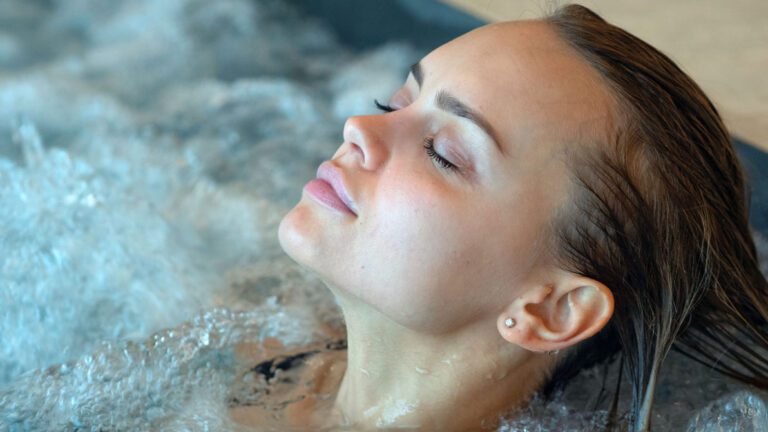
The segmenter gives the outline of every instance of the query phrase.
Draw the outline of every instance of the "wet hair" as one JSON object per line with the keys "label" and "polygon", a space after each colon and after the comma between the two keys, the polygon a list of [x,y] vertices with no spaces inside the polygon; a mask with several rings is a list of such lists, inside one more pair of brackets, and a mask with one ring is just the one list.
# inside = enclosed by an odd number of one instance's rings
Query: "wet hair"
{"label": "wet hair", "polygon": [[[616,303],[612,318],[599,333],[571,349],[557,365],[543,391],[548,396],[584,368],[621,356],[621,369],[631,388],[632,399],[623,422],[639,432],[649,429],[655,387],[665,356],[673,349],[728,376],[764,389],[768,387],[766,323],[768,316],[768,283],[759,269],[756,247],[749,228],[749,191],[745,189],[746,178],[721,117],[701,88],[665,55],[633,35],[609,23],[587,8],[573,3],[559,8],[544,19],[566,43],[600,74],[618,104],[617,121],[610,125],[608,141],[582,147],[567,158],[573,189],[569,200],[555,212],[549,226],[549,256],[560,268],[598,280],[611,289]],[[618,423],[615,401],[609,415]]]}

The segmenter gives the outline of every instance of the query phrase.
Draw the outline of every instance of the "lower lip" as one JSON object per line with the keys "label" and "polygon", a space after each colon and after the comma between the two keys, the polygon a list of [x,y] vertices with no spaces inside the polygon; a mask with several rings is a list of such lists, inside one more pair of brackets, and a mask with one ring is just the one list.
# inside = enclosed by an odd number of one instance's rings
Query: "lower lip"
{"label": "lower lip", "polygon": [[329,183],[320,179],[315,179],[310,181],[304,186],[304,190],[306,191],[321,203],[333,209],[346,213],[354,215],[354,214],[344,203],[338,196],[335,191]]}

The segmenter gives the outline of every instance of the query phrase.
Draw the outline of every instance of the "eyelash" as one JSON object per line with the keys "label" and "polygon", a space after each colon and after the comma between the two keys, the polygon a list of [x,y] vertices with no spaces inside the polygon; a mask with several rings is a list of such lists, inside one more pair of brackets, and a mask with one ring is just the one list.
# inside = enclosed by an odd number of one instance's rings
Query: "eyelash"
{"label": "eyelash", "polygon": [[396,109],[390,106],[385,104],[381,104],[377,99],[374,99],[374,102],[378,109],[379,109],[385,112],[391,112],[396,111]]}
{"label": "eyelash", "polygon": [[[433,144],[434,144],[434,138],[430,137],[426,137],[423,142],[423,146],[426,150],[427,155],[435,161],[439,163],[444,169],[451,170],[458,170],[458,167],[456,166],[436,152],[435,152]],[[375,105],[381,110],[385,112],[391,112],[396,111],[396,109],[386,104],[382,104],[375,99],[374,100]]]}
{"label": "eyelash", "polygon": [[424,140],[424,144],[423,146],[426,150],[427,154],[434,160],[438,162],[443,168],[450,170],[458,170],[457,167],[434,151],[433,142],[434,144],[434,139],[431,137],[426,137]]}

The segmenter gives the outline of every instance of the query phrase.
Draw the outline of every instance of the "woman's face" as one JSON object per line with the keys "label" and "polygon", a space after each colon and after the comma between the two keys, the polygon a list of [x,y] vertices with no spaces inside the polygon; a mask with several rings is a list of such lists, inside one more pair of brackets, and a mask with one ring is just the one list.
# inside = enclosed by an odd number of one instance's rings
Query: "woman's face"
{"label": "woman's face", "polygon": [[[555,208],[567,199],[570,182],[561,151],[600,135],[612,106],[599,76],[542,22],[532,21],[487,25],[437,48],[413,67],[402,87],[387,102],[396,111],[349,118],[343,129],[343,142],[330,162],[338,168],[358,215],[327,208],[305,189],[299,203],[280,221],[279,238],[283,249],[300,264],[316,272],[336,294],[367,303],[395,321],[417,331],[441,334],[502,311],[534,277],[543,282],[545,264],[537,255],[544,243],[542,233]],[[436,161],[429,155],[433,151],[446,161]]]}

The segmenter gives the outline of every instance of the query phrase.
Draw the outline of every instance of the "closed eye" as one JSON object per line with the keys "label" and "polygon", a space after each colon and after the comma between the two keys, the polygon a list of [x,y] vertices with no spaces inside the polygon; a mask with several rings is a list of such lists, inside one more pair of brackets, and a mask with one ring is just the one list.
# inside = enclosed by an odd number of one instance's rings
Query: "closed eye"
{"label": "closed eye", "polygon": [[[444,169],[454,171],[459,171],[458,167],[435,151],[434,146],[434,139],[430,137],[425,137],[423,146],[428,156],[438,163]],[[378,100],[374,99],[374,102],[377,108],[385,112],[392,112],[398,110],[395,108],[385,104],[381,104]]]}
{"label": "closed eye", "polygon": [[396,111],[396,109],[390,106],[385,104],[381,104],[378,100],[374,99],[374,102],[378,109],[379,108],[381,110],[385,112],[391,112]]}
{"label": "closed eye", "polygon": [[424,138],[424,147],[427,153],[431,158],[439,163],[444,169],[453,170],[458,170],[458,167],[437,153],[434,149],[434,139],[430,137]]}

